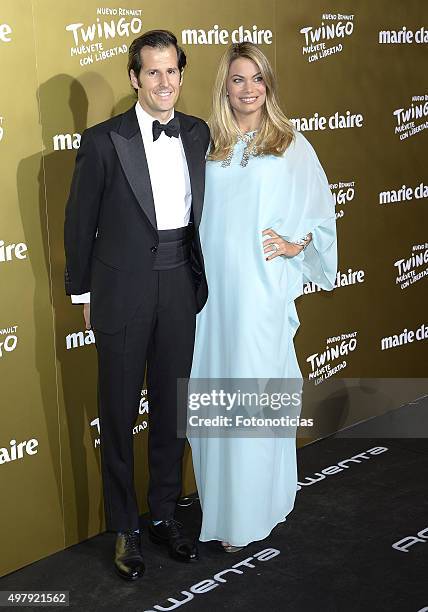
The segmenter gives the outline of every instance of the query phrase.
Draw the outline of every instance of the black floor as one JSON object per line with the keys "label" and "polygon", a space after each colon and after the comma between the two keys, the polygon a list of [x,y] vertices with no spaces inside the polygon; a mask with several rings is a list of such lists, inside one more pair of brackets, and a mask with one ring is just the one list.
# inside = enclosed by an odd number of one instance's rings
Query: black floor
{"label": "black floor", "polygon": [[[225,554],[217,543],[200,544],[201,559],[197,564],[183,565],[171,560],[143,534],[143,544],[148,567],[145,576],[136,583],[127,584],[114,574],[112,568],[113,534],[102,534],[0,579],[0,590],[69,590],[70,606],[83,611],[101,609],[148,612],[178,609],[209,612],[219,610],[321,612],[409,612],[428,611],[428,438],[366,437],[372,432],[383,436],[391,427],[391,414],[360,425],[361,438],[356,428],[306,446],[298,451],[299,489],[294,510],[284,523],[274,529],[269,538],[249,546],[239,553]],[[180,510],[176,518],[197,528],[200,517],[199,506],[196,502]],[[408,415],[415,419],[414,403],[413,412],[405,407],[396,412],[397,422],[404,426]],[[426,401],[418,404],[419,414],[426,408]],[[218,576],[222,570],[231,569],[236,569]],[[271,550],[258,558],[258,552]],[[427,431],[420,429],[420,436],[427,435]]]}

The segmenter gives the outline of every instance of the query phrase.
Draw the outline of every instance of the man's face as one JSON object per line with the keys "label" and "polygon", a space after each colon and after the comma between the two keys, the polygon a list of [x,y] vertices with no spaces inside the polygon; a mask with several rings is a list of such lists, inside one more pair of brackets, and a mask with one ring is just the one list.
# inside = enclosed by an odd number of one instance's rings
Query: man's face
{"label": "man's face", "polygon": [[140,52],[142,67],[139,75],[135,75],[134,70],[129,71],[132,86],[138,89],[138,99],[143,109],[155,118],[164,121],[168,120],[179,96],[182,80],[178,65],[177,51],[173,45],[163,48],[154,48],[145,45]]}

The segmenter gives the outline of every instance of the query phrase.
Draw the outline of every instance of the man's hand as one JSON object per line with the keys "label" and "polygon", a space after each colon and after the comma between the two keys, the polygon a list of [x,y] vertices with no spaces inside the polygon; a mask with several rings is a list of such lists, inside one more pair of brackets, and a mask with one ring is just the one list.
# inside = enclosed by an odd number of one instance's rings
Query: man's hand
{"label": "man's hand", "polygon": [[85,303],[83,307],[83,313],[85,322],[86,330],[90,330],[91,329],[90,316],[90,303]]}

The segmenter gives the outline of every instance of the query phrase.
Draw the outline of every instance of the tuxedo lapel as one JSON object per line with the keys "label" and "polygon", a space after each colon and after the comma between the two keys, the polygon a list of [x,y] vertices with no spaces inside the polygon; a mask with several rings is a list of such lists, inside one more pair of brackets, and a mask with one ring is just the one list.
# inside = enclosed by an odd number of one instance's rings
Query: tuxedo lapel
{"label": "tuxedo lapel", "polygon": [[193,215],[195,226],[198,227],[201,219],[203,202],[204,178],[204,162],[203,164],[204,154],[201,144],[196,134],[197,124],[189,117],[181,113],[177,112],[180,120],[180,134],[187,162],[191,184],[192,196],[192,201]]}
{"label": "tuxedo lapel", "polygon": [[122,115],[122,121],[117,132],[111,130],[110,135],[120,161],[122,168],[134,194],[140,206],[155,230],[157,226],[153,195],[145,150],[134,106]]}

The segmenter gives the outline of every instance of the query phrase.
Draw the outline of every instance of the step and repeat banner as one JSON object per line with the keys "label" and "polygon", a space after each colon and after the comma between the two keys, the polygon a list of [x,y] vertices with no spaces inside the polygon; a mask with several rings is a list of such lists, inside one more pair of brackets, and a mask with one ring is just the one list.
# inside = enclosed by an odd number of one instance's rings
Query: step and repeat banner
{"label": "step and repeat banner", "polygon": [[[81,306],[72,306],[64,291],[63,221],[70,182],[83,130],[129,108],[135,101],[126,70],[128,47],[134,38],[153,27],[173,30],[189,57],[178,109],[207,119],[210,112],[210,94],[219,59],[228,43],[250,40],[261,46],[277,72],[283,109],[315,148],[329,180],[337,211],[339,266],[335,291],[327,293],[310,283],[297,303],[301,326],[295,339],[301,369],[319,398],[332,379],[339,383],[334,393],[325,390],[322,404],[312,401],[310,388],[303,411],[314,412],[328,432],[373,415],[380,404],[388,408],[423,395],[426,388],[428,237],[428,172],[427,168],[428,118],[428,8],[424,0],[360,0],[302,0],[296,4],[272,0],[219,0],[214,3],[189,0],[184,3],[123,2],[103,4],[95,0],[70,3],[60,0],[2,0],[0,10],[0,166],[1,170],[0,245],[0,517],[2,549],[0,576],[104,530],[97,406],[97,368],[93,333],[84,329]],[[147,469],[146,448],[148,402],[143,388],[135,429],[136,483],[142,513],[146,510]],[[190,453],[185,454],[185,493],[195,490]],[[386,380],[412,379],[412,384],[395,385],[392,394]]]}

